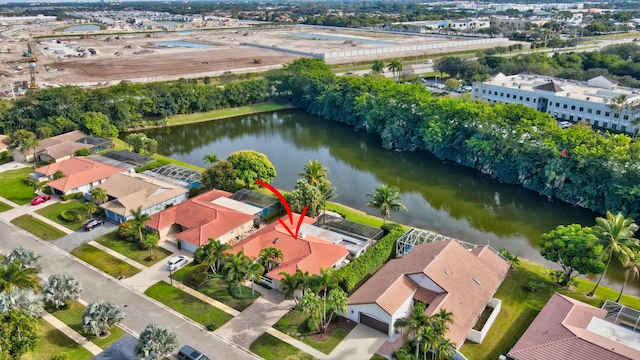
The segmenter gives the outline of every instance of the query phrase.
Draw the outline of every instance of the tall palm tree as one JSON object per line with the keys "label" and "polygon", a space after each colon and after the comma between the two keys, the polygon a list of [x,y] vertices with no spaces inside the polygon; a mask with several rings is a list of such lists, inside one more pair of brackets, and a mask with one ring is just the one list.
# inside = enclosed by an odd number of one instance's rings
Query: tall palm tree
{"label": "tall palm tree", "polygon": [[336,193],[336,188],[332,186],[331,182],[327,180],[323,181],[318,187],[318,189],[320,192],[321,196],[320,200],[319,207],[323,208],[326,212],[326,203],[330,200],[337,197],[339,195],[337,194]]}
{"label": "tall palm tree", "polygon": [[401,60],[399,59],[395,59],[391,60],[388,66],[388,70],[392,72],[395,81],[397,82],[399,79],[399,75],[400,73],[403,69],[403,65]]}
{"label": "tall palm tree", "polygon": [[300,289],[299,279],[298,277],[289,273],[285,272],[281,272],[280,275],[284,276],[280,281],[280,288],[284,293],[286,299],[293,298],[296,304],[298,304],[298,300],[294,295],[296,290]]}
{"label": "tall palm tree", "polygon": [[56,308],[58,308],[66,306],[68,301],[70,301],[78,299],[83,291],[80,281],[74,276],[67,273],[60,273],[49,276],[46,284],[42,292],[45,302],[54,304]]}
{"label": "tall palm tree", "polygon": [[441,336],[435,343],[433,349],[437,360],[442,360],[451,359],[455,352],[455,345],[449,340]]}
{"label": "tall palm tree", "polygon": [[327,180],[327,174],[330,170],[324,164],[317,160],[309,160],[308,164],[305,164],[303,168],[303,172],[297,174],[307,180],[308,184],[317,188],[319,187],[320,183]]}
{"label": "tall palm tree", "polygon": [[138,231],[139,235],[139,240],[141,244],[143,241],[142,229],[145,228],[147,222],[153,218],[142,211],[142,206],[140,206],[136,209],[132,209],[130,212],[133,218],[129,221],[134,229]]}
{"label": "tall palm tree", "polygon": [[[330,307],[331,312],[325,323],[324,328],[325,332],[328,327],[334,314],[338,312],[346,314],[347,310],[348,298],[347,294],[339,286],[330,290],[328,297],[331,308]],[[323,312],[323,315],[326,315],[326,308]]]}
{"label": "tall palm tree", "polygon": [[254,292],[255,283],[264,273],[264,268],[260,262],[256,261],[252,261],[247,268],[247,274],[250,279],[252,283],[252,295]]}
{"label": "tall palm tree", "polygon": [[110,333],[109,329],[124,319],[124,311],[117,305],[109,300],[100,299],[93,302],[89,303],[83,312],[82,319],[83,331],[92,333],[99,338],[106,338]]}
{"label": "tall palm tree", "polygon": [[85,201],[84,208],[85,212],[90,215],[91,220],[92,219],[92,215],[98,210],[97,205],[93,202],[87,201],[86,203]]}
{"label": "tall palm tree", "polygon": [[375,60],[371,68],[372,73],[377,74],[383,74],[384,72],[384,63],[380,60]]}
{"label": "tall palm tree", "polygon": [[23,268],[28,267],[37,267],[40,260],[42,256],[36,252],[21,245],[19,245],[13,249],[6,255],[5,259],[5,263],[11,263],[18,260]]}
{"label": "tall palm tree", "polygon": [[39,280],[38,275],[41,269],[32,267],[23,268],[19,261],[15,261],[0,267],[0,289],[9,293],[11,293],[15,287],[26,289],[36,289],[39,285]]}
{"label": "tall palm tree", "polygon": [[634,251],[638,246],[638,240],[632,237],[638,229],[638,225],[633,222],[633,219],[627,218],[621,213],[614,215],[607,210],[606,218],[599,217],[595,219],[597,224],[593,229],[598,238],[593,245],[603,247],[602,254],[608,255],[607,263],[604,271],[597,282],[593,290],[586,295],[593,296],[601,281],[605,275],[613,257],[617,258],[624,266],[634,253]]}
{"label": "tall palm tree", "polygon": [[284,261],[284,256],[282,250],[278,249],[274,247],[267,247],[262,249],[259,256],[259,260],[266,269],[267,272],[271,271],[279,261]]}
{"label": "tall palm tree", "polygon": [[100,187],[96,187],[91,190],[91,201],[97,205],[101,204],[107,201],[108,199],[108,194],[107,194],[105,189]]}
{"label": "tall palm tree", "polygon": [[220,160],[216,154],[211,153],[209,154],[205,154],[202,159],[204,161],[205,165],[208,164],[213,164],[219,161],[221,161]]}
{"label": "tall palm tree", "polygon": [[616,302],[619,302],[622,295],[627,282],[631,276],[632,281],[640,277],[640,252],[635,252],[627,261],[625,268],[626,268],[624,274],[625,279],[620,291],[618,298],[617,297]]}
{"label": "tall palm tree", "polygon": [[240,250],[237,254],[232,254],[229,258],[224,267],[227,272],[227,280],[231,283],[236,283],[239,293],[241,293],[241,284],[247,277],[249,264],[251,263],[251,259],[247,256],[244,255],[244,251]]}
{"label": "tall palm tree", "polygon": [[13,309],[23,310],[26,313],[32,317],[37,318],[44,312],[44,304],[42,295],[36,293],[31,289],[24,289],[16,288],[10,293],[4,291],[0,292],[0,313],[5,313]]}
{"label": "tall palm tree", "polygon": [[20,149],[21,153],[26,153],[30,150],[33,149],[34,161],[34,163],[38,163],[37,158],[36,149],[39,145],[39,141],[35,136],[33,137],[29,137],[24,139],[21,144]]}
{"label": "tall palm tree", "polygon": [[176,334],[172,332],[169,328],[163,325],[155,324],[149,324],[140,335],[139,340],[134,349],[134,354],[139,358],[147,360],[158,360],[163,359],[177,349],[179,345]]}
{"label": "tall palm tree", "polygon": [[209,238],[208,243],[200,247],[194,254],[194,258],[198,259],[198,261],[209,264],[211,271],[216,274],[220,268],[220,263],[226,251],[232,249],[232,246],[226,243],[222,243],[218,240],[213,238]]}
{"label": "tall palm tree", "polygon": [[374,207],[380,209],[383,217],[383,225],[385,224],[386,218],[390,216],[390,211],[408,211],[406,207],[402,204],[402,200],[400,196],[398,187],[385,184],[383,184],[375,188],[375,192],[366,195],[373,199],[366,204],[369,207]]}

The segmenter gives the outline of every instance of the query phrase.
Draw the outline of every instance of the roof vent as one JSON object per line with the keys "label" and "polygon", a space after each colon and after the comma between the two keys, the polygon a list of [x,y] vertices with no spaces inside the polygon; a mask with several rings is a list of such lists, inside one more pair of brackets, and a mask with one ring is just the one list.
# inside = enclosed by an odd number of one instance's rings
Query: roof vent
{"label": "roof vent", "polygon": [[480,280],[474,277],[473,279],[476,283],[480,285],[481,284]]}
{"label": "roof vent", "polygon": [[277,244],[277,243],[279,240],[279,238],[275,238],[273,241],[273,244]]}
{"label": "roof vent", "polygon": [[446,269],[444,270],[445,274],[449,275],[450,273],[450,271]]}
{"label": "roof vent", "polygon": [[298,236],[299,239],[304,239],[306,238],[306,234],[302,232],[300,232]]}

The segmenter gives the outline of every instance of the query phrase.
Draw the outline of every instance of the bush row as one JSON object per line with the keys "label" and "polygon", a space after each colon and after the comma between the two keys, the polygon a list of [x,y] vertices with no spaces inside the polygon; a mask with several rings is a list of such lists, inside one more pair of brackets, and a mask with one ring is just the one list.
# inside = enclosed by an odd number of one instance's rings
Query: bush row
{"label": "bush row", "polygon": [[79,221],[82,219],[82,215],[76,211],[71,209],[67,210],[65,210],[60,213],[60,217],[65,221],[71,223]]}
{"label": "bush row", "polygon": [[74,192],[76,193],[71,193],[66,195],[62,195],[60,196],[61,200],[66,201],[66,200],[75,199],[80,200],[84,198],[84,193],[80,192]]}
{"label": "bush row", "polygon": [[135,169],[136,173],[140,173],[147,170],[151,170],[169,164],[170,162],[166,160],[156,160],[156,161]]}
{"label": "bush row", "polygon": [[396,242],[404,233],[404,229],[399,224],[389,224],[384,226],[386,235],[382,238],[373,246],[362,255],[352,261],[347,265],[339,269],[336,273],[340,281],[340,285],[344,291],[350,294],[374,268],[386,262],[392,255],[395,248]]}

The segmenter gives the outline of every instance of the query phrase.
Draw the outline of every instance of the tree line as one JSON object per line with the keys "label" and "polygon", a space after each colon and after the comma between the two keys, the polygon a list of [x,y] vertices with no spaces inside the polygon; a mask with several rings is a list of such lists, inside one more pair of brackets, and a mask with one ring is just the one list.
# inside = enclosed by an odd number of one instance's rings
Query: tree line
{"label": "tree line", "polygon": [[336,77],[325,63],[317,59],[300,59],[267,76],[274,86],[280,99],[294,103],[312,114],[350,125],[360,130],[379,135],[385,148],[403,151],[425,150],[442,159],[453,161],[478,170],[490,177],[509,183],[518,184],[546,196],[553,197],[603,213],[608,210],[634,214],[640,211],[639,191],[640,169],[639,165],[640,144],[624,134],[600,134],[583,127],[573,127],[567,130],[560,129],[552,117],[522,105],[504,104],[491,105],[462,98],[433,98],[423,86],[415,84],[398,84],[390,80],[371,77]]}

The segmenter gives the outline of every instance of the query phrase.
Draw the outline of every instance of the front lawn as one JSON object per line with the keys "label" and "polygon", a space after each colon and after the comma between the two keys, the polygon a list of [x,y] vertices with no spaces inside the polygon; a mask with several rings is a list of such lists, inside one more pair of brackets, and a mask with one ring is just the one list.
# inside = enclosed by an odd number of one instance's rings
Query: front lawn
{"label": "front lawn", "polygon": [[330,354],[333,349],[348,335],[349,331],[342,328],[337,328],[327,340],[323,341],[317,341],[313,339],[308,335],[309,331],[307,325],[310,316],[298,310],[291,310],[276,323],[273,327],[278,330],[288,335],[298,339],[302,337],[302,341],[313,348],[326,354]]}
{"label": "front lawn", "polygon": [[313,360],[312,356],[293,346],[267,333],[265,333],[251,344],[249,350],[266,360]]}
{"label": "front lawn", "polygon": [[137,242],[131,242],[120,239],[117,234],[117,230],[105,235],[95,240],[96,242],[113,250],[143,265],[148,266],[153,265],[169,256],[172,252],[163,248],[158,247],[152,251],[155,257],[155,261],[148,261],[150,254],[149,250],[141,250],[138,246]]}
{"label": "front lawn", "polygon": [[232,316],[177,288],[173,287],[164,281],[160,281],[148,288],[145,292],[146,295],[162,303],[202,325],[207,326],[215,322],[218,328],[232,318]]}
{"label": "front lawn", "polygon": [[74,301],[69,303],[68,306],[63,309],[55,309],[55,307],[51,307],[47,308],[47,311],[78,333],[82,335],[102,349],[105,349],[122,337],[124,334],[124,330],[117,326],[113,326],[110,330],[111,334],[106,338],[100,339],[91,333],[84,333],[82,327],[82,314],[86,307],[78,302]]}
{"label": "front lawn", "polygon": [[[497,359],[499,355],[506,355],[531,323],[550,298],[554,291],[597,307],[599,308],[606,298],[614,301],[617,297],[618,291],[600,285],[594,297],[584,295],[591,291],[595,284],[587,280],[577,279],[576,285],[569,289],[557,286],[550,278],[548,268],[521,259],[519,266],[515,270],[510,270],[505,280],[497,291],[495,297],[502,300],[502,309],[482,344],[477,344],[467,341],[460,350],[468,359]],[[635,308],[640,308],[640,299],[623,294],[620,303]],[[529,291],[524,287],[531,281],[544,284],[546,290],[534,293]]]}
{"label": "front lawn", "polygon": [[0,201],[0,212],[3,212],[8,210],[13,209],[13,207],[5,203]]}
{"label": "front lawn", "polygon": [[0,196],[21,205],[28,204],[35,196],[34,187],[25,184],[24,181],[33,171],[32,167],[21,168],[21,169],[5,171],[0,173]]}
{"label": "front lawn", "polygon": [[241,285],[241,292],[239,295],[240,298],[236,298],[231,295],[229,291],[229,285],[227,281],[219,277],[214,277],[212,278],[204,284],[198,287],[186,280],[186,275],[194,269],[196,265],[192,262],[172,275],[173,279],[179,281],[195,290],[228,306],[241,312],[252,304],[260,296],[260,292],[252,292],[251,288],[243,285]]}
{"label": "front lawn", "polygon": [[[84,203],[78,200],[71,200],[66,202],[61,202],[55,203],[41,209],[36,210],[36,213],[63,226],[64,226],[73,231],[76,231],[81,229],[84,222],[89,219],[89,215],[85,215]],[[60,215],[63,210],[73,210],[82,215],[82,219],[74,223],[70,223],[62,219]]]}
{"label": "front lawn", "polygon": [[120,276],[131,277],[140,272],[139,268],[134,267],[123,261],[111,255],[88,244],[82,244],[71,251],[71,254],[99,269],[115,278]]}
{"label": "front lawn", "polygon": [[68,355],[68,360],[88,360],[92,358],[93,354],[47,322],[42,319],[38,319],[37,339],[34,349],[23,356],[22,360],[50,360],[53,355],[64,353]]}
{"label": "front lawn", "polygon": [[55,240],[60,238],[66,235],[65,233],[58,229],[42,221],[31,216],[31,215],[26,214],[15,218],[10,222],[19,227],[44,240]]}

